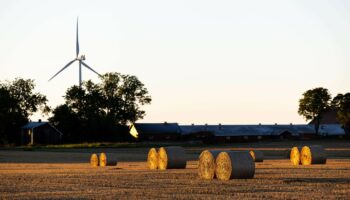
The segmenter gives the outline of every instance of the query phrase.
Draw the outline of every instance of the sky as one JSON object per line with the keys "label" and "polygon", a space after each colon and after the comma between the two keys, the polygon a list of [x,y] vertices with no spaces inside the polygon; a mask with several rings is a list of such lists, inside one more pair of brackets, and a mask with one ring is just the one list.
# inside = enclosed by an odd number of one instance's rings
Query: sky
{"label": "sky", "polygon": [[[36,91],[46,95],[52,108],[64,102],[64,94],[68,88],[78,83],[78,63],[72,65],[50,82],[47,81],[66,64],[75,58],[76,20],[79,15],[79,31],[80,53],[86,55],[86,63],[101,74],[109,72],[118,72],[137,76],[145,85],[152,97],[152,103],[143,107],[147,114],[141,122],[177,122],[181,124],[239,124],[306,123],[305,119],[297,114],[298,102],[306,90],[318,87],[327,87],[332,95],[350,92],[350,1],[342,0],[285,0],[207,1],[203,0],[149,1],[111,1],[103,0],[95,1],[61,0],[57,1],[35,0],[0,0],[0,81],[11,80],[17,77],[35,79]],[[97,76],[87,69],[83,69],[83,80],[99,81]],[[43,117],[38,114],[32,116],[32,121]]]}

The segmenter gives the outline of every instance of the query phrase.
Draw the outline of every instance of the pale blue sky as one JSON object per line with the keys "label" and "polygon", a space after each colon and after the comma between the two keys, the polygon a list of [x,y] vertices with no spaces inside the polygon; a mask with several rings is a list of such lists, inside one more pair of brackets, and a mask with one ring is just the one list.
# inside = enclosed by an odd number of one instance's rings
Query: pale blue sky
{"label": "pale blue sky", "polygon": [[[100,73],[115,71],[135,75],[145,84],[153,98],[152,104],[143,108],[148,112],[143,122],[160,122],[165,121],[183,123],[210,124],[305,123],[304,119],[297,114],[298,100],[305,90],[320,86],[328,88],[333,95],[350,91],[350,1],[333,1],[317,0],[311,1],[283,0],[211,1],[90,1],[0,0],[0,80],[11,80],[17,77],[36,79],[37,90],[46,95],[53,107],[64,102],[62,97],[68,87],[78,83],[78,64],[74,64],[50,82],[46,81],[67,63],[75,57],[75,35],[76,17],[79,16],[80,52],[86,55],[86,63]],[[83,69],[83,79],[98,80],[94,73]]]}

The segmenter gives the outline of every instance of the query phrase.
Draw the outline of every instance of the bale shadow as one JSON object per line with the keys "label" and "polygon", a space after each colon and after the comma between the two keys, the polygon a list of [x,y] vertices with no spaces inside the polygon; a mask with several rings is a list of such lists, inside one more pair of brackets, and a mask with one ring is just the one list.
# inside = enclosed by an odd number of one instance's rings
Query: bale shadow
{"label": "bale shadow", "polygon": [[118,167],[114,167],[112,168],[108,169],[110,170],[122,170],[124,168]]}
{"label": "bale shadow", "polygon": [[[350,170],[350,168],[338,168],[334,169],[326,168],[318,168],[314,167],[310,168],[307,168],[301,165],[297,166],[295,166],[288,168],[277,168],[274,170],[300,170],[309,171],[316,170],[331,171],[348,170]],[[264,168],[263,168],[260,167],[255,169],[259,170],[271,170],[271,168]]]}
{"label": "bale shadow", "polygon": [[288,184],[293,183],[343,183],[350,184],[350,178],[287,178],[289,179],[284,179],[283,182]]}

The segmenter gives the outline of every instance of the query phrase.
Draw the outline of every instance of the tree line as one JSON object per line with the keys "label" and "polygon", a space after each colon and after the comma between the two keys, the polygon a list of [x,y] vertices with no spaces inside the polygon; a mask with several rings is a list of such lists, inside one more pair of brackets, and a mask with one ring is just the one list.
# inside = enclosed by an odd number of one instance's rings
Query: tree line
{"label": "tree line", "polygon": [[52,116],[48,120],[59,130],[64,133],[64,142],[69,143],[82,142],[115,141],[120,141],[128,139],[127,129],[126,124],[141,119],[145,116],[145,111],[141,108],[143,105],[151,103],[151,97],[147,89],[144,85],[136,76],[119,74],[114,72],[101,75],[99,83],[95,83],[90,80],[83,83],[81,87],[75,85],[67,89],[66,93],[64,97],[65,103],[52,109],[47,104],[47,99],[45,95],[34,92],[35,85],[33,80],[29,79],[16,78],[14,81],[0,83],[0,141],[3,143],[19,143],[19,135],[21,127],[29,122],[29,116],[38,111],[47,114],[52,112]]}
{"label": "tree line", "polygon": [[[143,83],[135,76],[119,74],[114,72],[101,75],[99,83],[95,83],[90,80],[83,83],[81,87],[75,85],[67,89],[66,93],[64,97],[65,103],[52,108],[47,105],[48,101],[45,95],[34,92],[35,85],[34,80],[28,79],[17,78],[12,81],[0,82],[0,143],[7,143],[18,144],[20,141],[20,135],[21,127],[29,122],[29,117],[34,113],[39,111],[45,114],[51,113],[53,115],[47,120],[59,130],[64,133],[64,142],[69,143],[83,142],[114,141],[128,140],[129,138],[127,123],[136,121],[145,117],[145,111],[140,107],[151,103],[151,97]],[[319,128],[323,115],[330,110],[336,110],[338,120],[342,125],[347,135],[350,135],[350,93],[342,94],[338,94],[332,99],[331,95],[327,89],[320,87],[305,91],[299,101],[299,106],[298,113],[307,119],[315,121],[315,131],[318,135]]]}

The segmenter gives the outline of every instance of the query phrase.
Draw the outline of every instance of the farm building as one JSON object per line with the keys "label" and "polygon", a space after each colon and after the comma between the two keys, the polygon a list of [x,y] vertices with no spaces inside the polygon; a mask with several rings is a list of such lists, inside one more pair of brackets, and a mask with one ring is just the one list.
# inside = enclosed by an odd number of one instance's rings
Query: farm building
{"label": "farm building", "polygon": [[57,144],[62,142],[62,138],[63,134],[49,123],[50,122],[44,122],[38,121],[40,122],[30,122],[26,124],[26,125],[22,127],[21,136],[21,143],[24,144]]}
{"label": "farm building", "polygon": [[224,125],[218,124],[220,125],[199,125],[181,126],[182,134],[186,137],[192,139],[199,139],[204,141],[208,140],[209,141],[213,140],[220,141],[233,141],[254,140],[258,140],[264,138],[271,138],[273,131],[270,127],[261,125]]}
{"label": "farm building", "polygon": [[[217,141],[230,141],[259,140],[265,138],[274,138],[285,139],[292,138],[299,139],[316,137],[314,126],[310,124],[300,125],[295,125],[291,124],[285,125],[225,125],[218,124],[220,125],[181,125],[180,127],[184,138],[189,139],[199,140],[206,141],[210,141],[214,139]],[[341,136],[345,134],[344,130],[343,130],[339,124],[326,124],[321,126],[320,131],[320,136]]]}
{"label": "farm building", "polygon": [[141,140],[176,140],[181,138],[181,130],[178,124],[176,123],[169,123],[166,122],[162,123],[135,123],[130,126],[130,130],[129,132],[133,137],[138,139]]}
{"label": "farm building", "polygon": [[338,137],[341,136],[341,137],[345,135],[345,131],[344,130],[340,124],[321,124],[319,128],[319,135],[324,136]]}
{"label": "farm building", "polygon": [[223,142],[238,141],[251,141],[271,138],[272,139],[308,139],[318,137],[342,137],[345,133],[340,124],[321,124],[319,131],[319,135],[316,135],[314,125],[312,124],[283,124],[263,125],[259,124],[255,125],[224,125],[220,124],[216,125],[179,125],[176,123],[136,123],[132,125],[131,124],[129,133],[134,137],[140,140],[175,140],[179,139],[190,140],[199,140],[205,142],[210,142],[219,141]]}
{"label": "farm building", "polygon": [[[322,118],[320,124],[340,124],[338,119],[337,118],[337,111],[335,109],[331,109],[333,110],[330,110],[326,112],[322,115]],[[309,124],[315,124],[315,120],[311,120]]]}

